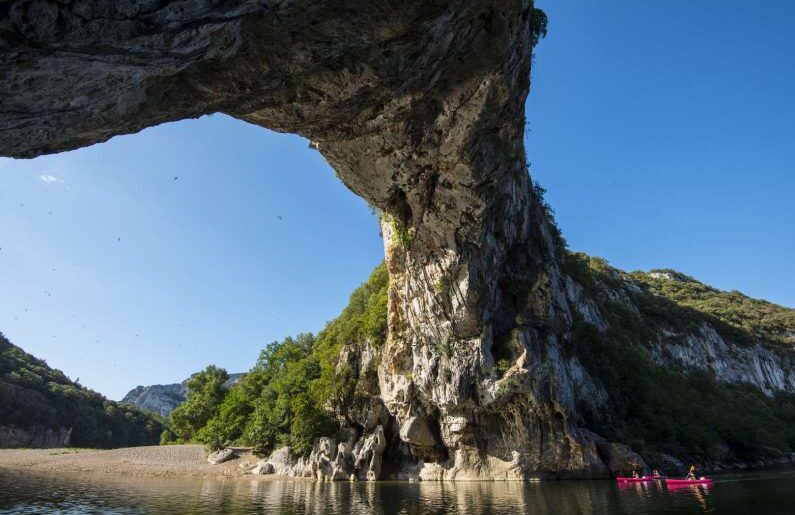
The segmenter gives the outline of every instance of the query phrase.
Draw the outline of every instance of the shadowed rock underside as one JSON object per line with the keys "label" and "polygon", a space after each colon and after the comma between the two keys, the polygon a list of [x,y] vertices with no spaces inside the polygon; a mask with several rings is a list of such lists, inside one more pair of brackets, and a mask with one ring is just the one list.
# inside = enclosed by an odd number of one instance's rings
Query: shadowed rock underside
{"label": "shadowed rock underside", "polygon": [[[542,212],[532,194],[523,147],[524,113],[537,20],[532,2],[516,0],[498,2],[454,1],[191,1],[105,2],[87,0],[70,3],[48,1],[3,3],[0,19],[0,41],[9,50],[0,55],[0,155],[28,157],[85,146],[166,121],[222,112],[273,130],[296,133],[311,140],[348,187],[383,212],[386,259],[390,274],[389,335],[378,369],[379,397],[389,412],[391,476],[445,479],[602,475],[606,471],[591,441],[574,426],[571,415],[578,397],[560,378],[581,372],[561,355],[557,328],[570,320],[554,249]],[[514,363],[504,374],[495,368],[495,353]]]}
{"label": "shadowed rock underside", "polygon": [[533,45],[542,27],[532,1],[415,0],[387,1],[280,0],[73,2],[19,0],[0,5],[0,156],[29,157],[81,147],[164,122],[221,112],[270,129],[303,135],[323,154],[345,185],[381,211],[387,265],[390,275],[388,340],[380,354],[370,411],[347,442],[319,441],[314,472],[321,477],[460,479],[523,479],[535,477],[596,477],[609,473],[591,434],[576,427],[576,405],[598,395],[576,358],[566,355],[562,345],[575,316],[560,267],[557,244],[528,177],[523,138]]}

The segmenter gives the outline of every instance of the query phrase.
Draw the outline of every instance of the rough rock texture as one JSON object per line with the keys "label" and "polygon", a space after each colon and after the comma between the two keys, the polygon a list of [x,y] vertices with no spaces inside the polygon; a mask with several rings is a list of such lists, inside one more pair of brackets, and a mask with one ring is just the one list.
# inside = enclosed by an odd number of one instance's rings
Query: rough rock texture
{"label": "rough rock texture", "polygon": [[297,133],[311,140],[348,187],[381,211],[389,278],[389,338],[378,358],[356,355],[373,399],[350,417],[362,430],[348,441],[319,440],[310,457],[298,459],[281,449],[268,460],[275,473],[328,478],[522,479],[540,477],[591,477],[609,474],[590,433],[577,427],[576,405],[603,397],[576,358],[564,352],[566,331],[576,316],[599,318],[591,302],[576,295],[560,268],[557,245],[527,174],[523,137],[533,41],[540,31],[532,1],[412,0],[391,1],[199,0],[130,2],[21,0],[0,4],[0,96],[0,155],[28,157],[84,146],[159,123],[220,111],[274,130]]}
{"label": "rough rock texture", "polygon": [[307,477],[322,480],[374,480],[382,478],[382,456],[386,446],[386,439],[383,428],[379,425],[369,432],[362,438],[357,438],[354,431],[348,441],[337,443],[335,439],[326,437],[317,438],[309,457],[297,457],[286,447],[278,448],[266,459],[260,461],[249,473],[256,475],[275,474],[291,477]]}
{"label": "rough rock texture", "polygon": [[[162,385],[138,386],[127,393],[120,402],[131,404],[143,409],[149,410],[166,418],[174,409],[185,401],[187,396],[186,380],[181,383]],[[242,378],[244,374],[240,373],[229,374],[229,378],[224,385],[228,389]]]}
{"label": "rough rock texture", "polygon": [[[601,474],[605,470],[593,447],[569,421],[575,393],[558,390],[558,375],[576,373],[560,356],[556,336],[543,336],[540,329],[565,318],[567,307],[553,305],[560,279],[542,216],[531,193],[523,147],[524,113],[535,28],[532,1],[485,2],[428,0],[392,2],[211,1],[107,2],[87,0],[70,3],[43,0],[4,3],[0,37],[9,50],[0,56],[0,155],[26,157],[84,146],[161,122],[221,111],[275,130],[298,133],[312,140],[347,186],[384,212],[387,261],[391,276],[389,340],[377,371],[382,399],[399,426],[409,422],[408,442],[420,475],[439,478],[524,477],[539,475]],[[509,378],[500,378],[494,367],[494,353],[499,350],[516,364]]]}
{"label": "rough rock texture", "polygon": [[208,463],[215,465],[231,460],[239,456],[230,448],[226,448],[210,453],[207,458]]}
{"label": "rough rock texture", "polygon": [[272,464],[265,462],[258,462],[254,467],[250,469],[249,473],[252,475],[267,475],[274,474],[275,470]]}
{"label": "rough rock texture", "polygon": [[[735,384],[751,384],[770,396],[780,391],[795,393],[795,345],[795,339],[788,334],[779,335],[789,344],[775,344],[763,335],[756,337],[752,344],[728,341],[722,337],[711,323],[704,322],[684,332],[673,327],[659,326],[651,344],[638,343],[654,362],[662,366],[680,368],[687,370],[697,369],[706,371],[720,381]],[[566,295],[568,304],[572,306],[578,317],[590,323],[601,331],[605,331],[609,325],[604,314],[593,300],[594,292],[588,294],[573,278],[567,277]],[[640,291],[634,282],[616,277],[614,284],[600,283],[592,287],[598,294],[632,313],[640,313],[639,308],[632,299],[632,293]],[[684,276],[673,272],[650,272],[649,276],[674,281],[681,281]],[[599,394],[593,391],[589,396],[592,402],[600,403]]]}
{"label": "rough rock texture", "polygon": [[186,400],[187,391],[185,385],[180,383],[175,384],[143,386],[139,385],[125,395],[121,402],[131,404],[158,414],[163,417],[167,417],[175,408]]}
{"label": "rough rock texture", "polygon": [[604,461],[612,475],[616,476],[621,475],[628,476],[633,471],[643,474],[647,466],[645,462],[641,456],[633,451],[627,446],[623,444],[612,442],[599,442],[597,445],[600,455]]}
{"label": "rough rock texture", "polygon": [[44,448],[52,448],[65,447],[69,446],[72,430],[68,428],[53,429],[38,425],[35,425],[29,428],[20,428],[13,426],[0,425],[0,448],[16,448],[21,447]]}
{"label": "rough rock texture", "polygon": [[652,349],[652,357],[660,364],[676,363],[686,368],[698,368],[708,371],[720,380],[734,384],[747,383],[752,384],[770,396],[779,391],[795,392],[795,355],[791,352],[783,352],[760,343],[743,347],[726,342],[710,324],[704,324],[695,331],[680,339],[671,334],[662,334],[659,343]]}
{"label": "rough rock texture", "polygon": [[[581,392],[569,387],[583,371],[564,355],[554,328],[571,320],[548,226],[530,187],[523,146],[524,103],[529,87],[532,43],[537,32],[532,1],[485,2],[434,0],[390,2],[227,1],[103,2],[86,0],[68,4],[52,1],[3,3],[0,36],[10,50],[0,55],[0,155],[31,156],[79,147],[165,121],[222,111],[271,129],[298,133],[312,140],[347,186],[383,212],[386,258],[390,273],[389,336],[378,370],[379,394],[410,450],[410,473],[424,478],[461,479],[604,475],[606,470],[588,436],[577,429],[571,415]],[[504,375],[494,366],[497,354],[512,366]]]}

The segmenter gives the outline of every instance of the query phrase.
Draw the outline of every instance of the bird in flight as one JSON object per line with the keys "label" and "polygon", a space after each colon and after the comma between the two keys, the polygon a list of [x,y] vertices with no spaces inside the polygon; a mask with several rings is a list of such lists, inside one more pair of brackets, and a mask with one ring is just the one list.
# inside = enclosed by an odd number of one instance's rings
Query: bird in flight
{"label": "bird in flight", "polygon": [[276,217],[279,221],[283,221],[283,220],[282,216],[278,216]]}
{"label": "bird in flight", "polygon": [[179,176],[174,176],[173,179],[175,181],[179,179]]}

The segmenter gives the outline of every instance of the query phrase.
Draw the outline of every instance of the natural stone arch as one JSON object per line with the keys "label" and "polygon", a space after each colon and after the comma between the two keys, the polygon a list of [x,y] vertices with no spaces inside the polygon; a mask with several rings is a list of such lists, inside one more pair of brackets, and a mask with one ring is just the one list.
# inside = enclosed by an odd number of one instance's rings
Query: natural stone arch
{"label": "natural stone arch", "polygon": [[[524,114],[534,38],[539,30],[532,1],[422,0],[343,1],[321,0],[154,0],[107,2],[100,0],[22,0],[0,3],[0,156],[28,157],[81,147],[164,122],[220,111],[270,129],[303,135],[312,141],[348,187],[383,212],[386,256],[390,274],[389,337],[378,371],[380,394],[417,464],[403,466],[404,474],[451,478],[521,478],[535,475],[596,474],[604,471],[589,439],[576,428],[573,414],[578,395],[565,380],[573,366],[562,357],[560,335],[572,318],[544,212],[533,197],[523,148]],[[495,370],[495,353],[508,357],[513,367],[505,373]]]}

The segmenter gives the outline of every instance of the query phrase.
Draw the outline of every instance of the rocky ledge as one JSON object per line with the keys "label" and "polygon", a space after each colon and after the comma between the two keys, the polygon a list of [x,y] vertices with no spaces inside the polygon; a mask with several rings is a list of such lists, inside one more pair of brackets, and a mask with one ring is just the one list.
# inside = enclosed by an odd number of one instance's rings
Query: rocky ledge
{"label": "rocky ledge", "polygon": [[[575,355],[568,352],[575,324],[590,313],[590,296],[572,291],[562,267],[562,249],[528,174],[523,138],[533,47],[546,30],[546,17],[528,0],[405,0],[400,2],[256,0],[135,2],[18,0],[0,6],[0,155],[29,157],[80,147],[167,121],[220,112],[275,130],[303,135],[326,158],[342,181],[381,212],[389,277],[388,340],[370,367],[372,403],[354,417],[356,435],[342,441],[319,440],[309,463],[285,454],[266,463],[278,472],[339,478],[510,479],[607,476],[610,472],[599,452],[598,439],[581,425],[581,410],[606,398]],[[773,368],[760,372],[773,383],[788,380]],[[721,366],[730,376],[743,367]]]}

